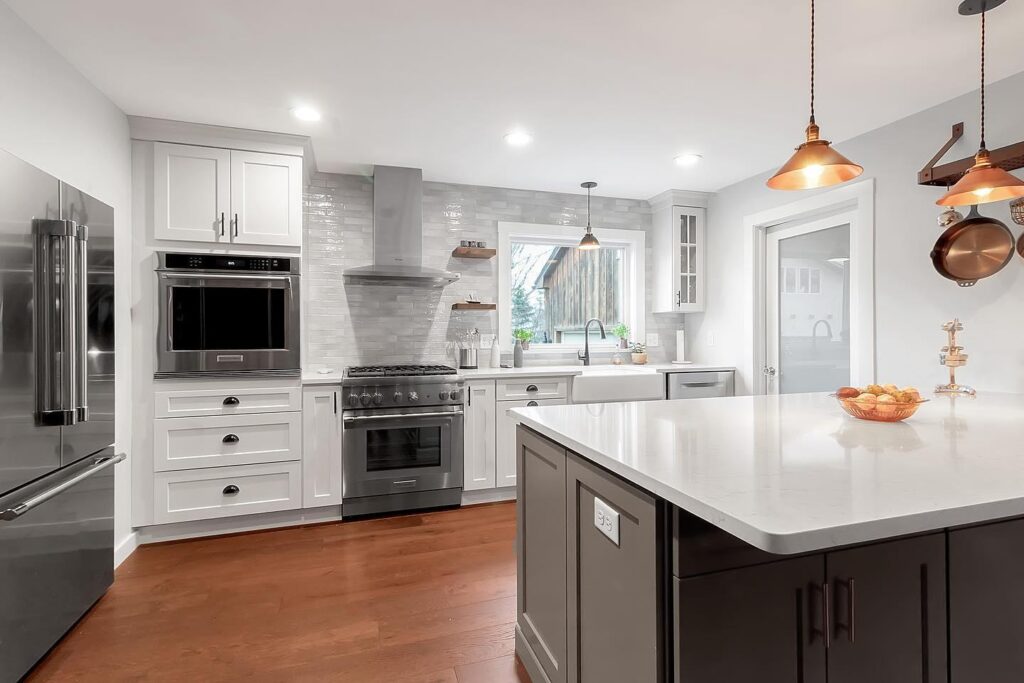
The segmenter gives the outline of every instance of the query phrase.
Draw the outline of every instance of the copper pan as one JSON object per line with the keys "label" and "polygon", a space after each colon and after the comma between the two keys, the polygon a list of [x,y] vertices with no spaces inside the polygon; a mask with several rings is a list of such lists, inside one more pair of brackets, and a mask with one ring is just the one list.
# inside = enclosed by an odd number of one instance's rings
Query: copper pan
{"label": "copper pan", "polygon": [[973,286],[977,281],[999,272],[1012,258],[1015,248],[1014,236],[1004,223],[996,219],[982,216],[974,205],[967,216],[945,230],[936,243],[931,255],[934,267],[942,276],[955,281],[962,287]]}

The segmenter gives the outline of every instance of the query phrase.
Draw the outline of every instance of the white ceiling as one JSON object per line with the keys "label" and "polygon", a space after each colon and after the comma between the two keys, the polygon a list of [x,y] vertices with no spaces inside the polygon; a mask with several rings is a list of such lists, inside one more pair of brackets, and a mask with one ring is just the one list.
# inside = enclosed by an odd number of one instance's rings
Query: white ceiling
{"label": "white ceiling", "polygon": [[[580,181],[596,179],[600,195],[646,198],[668,188],[713,190],[781,164],[800,140],[806,120],[807,2],[799,0],[515,0],[173,0],[7,0],[8,4],[128,114],[311,135],[321,171],[365,172],[375,163],[422,167],[426,179],[495,186],[577,192]],[[838,142],[974,89],[977,77],[977,18],[959,18],[956,0],[823,0],[818,3],[818,119],[823,135]],[[990,14],[990,81],[1024,70],[1024,2],[1010,2]],[[518,125],[533,133],[533,145],[516,149],[504,145],[502,135]],[[288,111],[299,103],[322,109],[324,120],[314,124],[297,122]],[[685,170],[674,165],[673,157],[686,150],[704,154],[704,163]],[[947,132],[936,131],[937,146]]]}

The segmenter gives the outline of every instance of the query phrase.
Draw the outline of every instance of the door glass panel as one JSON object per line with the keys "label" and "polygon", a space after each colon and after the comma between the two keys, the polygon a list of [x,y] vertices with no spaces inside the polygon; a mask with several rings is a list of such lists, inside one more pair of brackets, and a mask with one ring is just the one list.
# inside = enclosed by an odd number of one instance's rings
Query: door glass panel
{"label": "door glass panel", "polygon": [[172,349],[176,351],[283,349],[286,330],[286,292],[282,289],[214,287],[173,287],[172,292],[172,323],[171,327]]}
{"label": "door glass panel", "polygon": [[779,393],[791,393],[833,390],[850,383],[850,275],[850,232],[847,224],[778,240],[778,307]]}
{"label": "door glass panel", "polygon": [[414,468],[436,468],[441,466],[441,426],[396,428],[366,431],[367,468],[369,472]]}

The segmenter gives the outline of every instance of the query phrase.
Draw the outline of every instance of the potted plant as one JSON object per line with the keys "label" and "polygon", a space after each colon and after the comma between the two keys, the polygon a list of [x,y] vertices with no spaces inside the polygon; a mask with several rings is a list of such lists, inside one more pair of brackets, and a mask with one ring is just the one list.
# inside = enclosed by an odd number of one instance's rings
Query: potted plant
{"label": "potted plant", "polygon": [[612,332],[619,340],[619,348],[624,350],[628,348],[629,327],[623,323],[619,323],[612,328]]}
{"label": "potted plant", "polygon": [[641,343],[637,342],[632,345],[631,355],[632,363],[642,365],[647,363],[647,357],[646,346]]}
{"label": "potted plant", "polygon": [[534,336],[534,331],[522,328],[516,328],[513,333],[513,337],[520,343],[523,350],[529,350],[530,343]]}

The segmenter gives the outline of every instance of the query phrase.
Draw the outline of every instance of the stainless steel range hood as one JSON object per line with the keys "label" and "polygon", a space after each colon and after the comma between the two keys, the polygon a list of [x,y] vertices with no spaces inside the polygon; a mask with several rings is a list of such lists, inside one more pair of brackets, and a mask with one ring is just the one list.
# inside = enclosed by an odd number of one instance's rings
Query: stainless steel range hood
{"label": "stainless steel range hood", "polygon": [[346,280],[359,283],[431,287],[443,287],[460,279],[458,273],[423,266],[422,201],[422,171],[418,169],[384,166],[376,166],[374,170],[374,191],[373,264],[345,270],[344,275]]}

